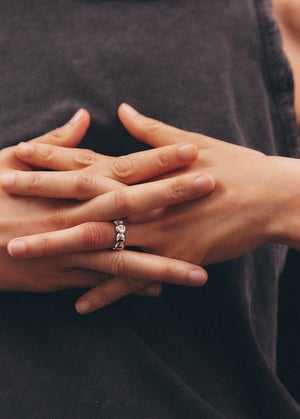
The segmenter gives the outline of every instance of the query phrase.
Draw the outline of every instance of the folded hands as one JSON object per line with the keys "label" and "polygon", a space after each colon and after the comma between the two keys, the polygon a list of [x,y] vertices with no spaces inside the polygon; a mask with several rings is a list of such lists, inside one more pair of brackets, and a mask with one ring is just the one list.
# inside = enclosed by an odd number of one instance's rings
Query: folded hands
{"label": "folded hands", "polygon": [[[91,312],[131,293],[159,294],[162,281],[182,285],[200,286],[206,282],[207,274],[200,266],[238,257],[271,240],[275,240],[299,246],[291,221],[287,222],[286,210],[296,221],[297,207],[293,200],[298,186],[299,160],[265,156],[259,152],[194,133],[183,131],[141,115],[127,105],[121,105],[118,116],[130,134],[155,148],[147,151],[116,158],[74,148],[83,136],[89,123],[89,117],[86,111],[81,110],[75,119],[61,128],[34,141],[5,150],[0,154],[2,194],[9,212],[2,221],[2,262],[9,266],[7,280],[0,284],[2,289],[27,289],[35,291],[48,291],[74,286],[91,288],[77,301],[76,308],[80,313]],[[119,252],[111,250],[115,241],[114,219],[124,219],[127,227],[126,240],[126,249]],[[16,274],[20,266],[24,275]],[[45,168],[51,171],[30,170]]]}

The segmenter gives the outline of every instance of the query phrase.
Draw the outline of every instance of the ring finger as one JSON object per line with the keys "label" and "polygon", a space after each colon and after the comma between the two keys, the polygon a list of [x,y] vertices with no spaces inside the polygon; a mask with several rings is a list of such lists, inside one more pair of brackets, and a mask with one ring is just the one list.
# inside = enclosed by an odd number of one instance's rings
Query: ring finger
{"label": "ring finger", "polygon": [[[111,222],[89,222],[71,228],[45,233],[18,238],[9,242],[8,247],[8,252],[11,256],[21,258],[27,258],[47,256],[84,251],[109,249],[113,247],[116,241],[116,234],[114,226]],[[127,233],[126,242],[127,246],[135,246],[134,239]]]}

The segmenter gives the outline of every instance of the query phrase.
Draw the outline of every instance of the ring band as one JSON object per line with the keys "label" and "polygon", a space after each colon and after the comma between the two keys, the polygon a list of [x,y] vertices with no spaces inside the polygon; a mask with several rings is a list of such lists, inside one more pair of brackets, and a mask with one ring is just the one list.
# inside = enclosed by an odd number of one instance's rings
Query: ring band
{"label": "ring band", "polygon": [[125,226],[123,221],[121,220],[114,220],[113,222],[115,226],[115,233],[116,235],[115,244],[112,249],[113,250],[123,250],[125,246],[126,234],[125,236],[126,230],[126,226]]}

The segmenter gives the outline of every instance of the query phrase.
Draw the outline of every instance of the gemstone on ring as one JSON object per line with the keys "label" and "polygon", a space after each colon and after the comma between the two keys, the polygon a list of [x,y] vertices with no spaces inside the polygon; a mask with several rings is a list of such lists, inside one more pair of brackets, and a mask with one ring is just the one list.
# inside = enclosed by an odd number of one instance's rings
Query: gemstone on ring
{"label": "gemstone on ring", "polygon": [[116,224],[116,231],[120,233],[124,233],[126,232],[126,228],[124,224]]}
{"label": "gemstone on ring", "polygon": [[125,234],[126,230],[126,226],[125,226],[123,221],[121,220],[114,220],[115,230],[116,235],[115,244],[112,249],[115,250],[123,250],[125,246],[125,242],[126,238]]}

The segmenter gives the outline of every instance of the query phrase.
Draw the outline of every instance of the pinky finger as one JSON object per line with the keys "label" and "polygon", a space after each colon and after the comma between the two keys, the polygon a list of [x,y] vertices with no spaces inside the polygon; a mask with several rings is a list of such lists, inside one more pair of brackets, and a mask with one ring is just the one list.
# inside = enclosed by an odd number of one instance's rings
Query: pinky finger
{"label": "pinky finger", "polygon": [[83,296],[78,299],[75,305],[76,311],[80,314],[87,314],[99,309],[103,308],[122,298],[134,293],[136,294],[154,297],[160,294],[162,287],[160,283],[149,283],[149,281],[135,279],[124,277],[114,277],[98,285],[84,294]]}
{"label": "pinky finger", "polygon": [[149,284],[146,280],[140,280],[127,278],[123,277],[114,277],[93,288],[87,292],[81,297],[77,301],[75,305],[76,311],[80,314],[87,314],[99,309],[103,308],[124,297],[128,295],[136,292]]}

